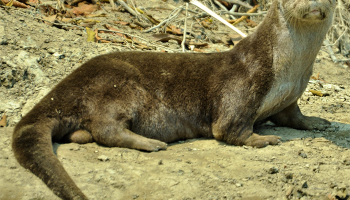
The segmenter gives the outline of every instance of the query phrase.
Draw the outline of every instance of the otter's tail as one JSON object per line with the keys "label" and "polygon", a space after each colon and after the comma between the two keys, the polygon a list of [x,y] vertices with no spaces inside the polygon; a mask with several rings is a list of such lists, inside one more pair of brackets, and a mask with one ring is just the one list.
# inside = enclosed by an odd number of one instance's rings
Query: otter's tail
{"label": "otter's tail", "polygon": [[37,176],[58,196],[63,199],[78,200],[87,199],[87,198],[69,176],[53,152],[51,135],[52,131],[48,126],[39,126],[36,124],[20,126],[20,122],[15,128],[14,135],[13,133],[12,147],[14,154],[20,165],[29,170]]}

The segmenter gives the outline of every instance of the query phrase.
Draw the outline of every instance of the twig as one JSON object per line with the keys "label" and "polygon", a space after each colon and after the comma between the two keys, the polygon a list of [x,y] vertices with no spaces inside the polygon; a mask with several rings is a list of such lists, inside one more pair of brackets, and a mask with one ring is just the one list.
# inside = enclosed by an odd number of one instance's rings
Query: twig
{"label": "twig", "polygon": [[173,16],[169,16],[169,18],[165,20],[164,20],[157,25],[148,29],[144,31],[143,32],[147,33],[157,28],[158,28],[174,18],[182,11],[182,7],[176,9],[177,11]]}
{"label": "twig", "polygon": [[237,0],[222,0],[227,2],[230,3],[237,4],[241,6],[245,7],[249,9],[250,9],[254,8],[250,5],[241,1]]}
{"label": "twig", "polygon": [[345,62],[350,61],[350,59],[337,59],[328,40],[324,40],[323,43],[327,49],[330,56],[334,63]]}
{"label": "twig", "polygon": [[263,11],[258,13],[242,13],[234,12],[224,11],[220,11],[221,14],[228,14],[238,16],[259,16],[267,13],[267,11]]}
{"label": "twig", "polygon": [[52,22],[47,20],[35,17],[32,18],[39,20],[44,21],[57,26],[60,26],[65,27],[63,26],[72,27],[76,27],[78,28],[86,30],[85,29],[85,27],[79,26],[78,25],[64,24]]}
{"label": "twig", "polygon": [[117,0],[117,2],[125,8],[128,12],[136,17],[137,17],[137,13],[127,5],[124,1],[120,0]]}
{"label": "twig", "polygon": [[190,4],[191,2],[194,6],[195,5],[203,10],[223,23],[232,29],[243,37],[243,38],[246,37],[246,34],[245,34],[235,27],[222,18],[214,12],[213,11],[209,9],[198,1],[196,0],[190,0]]}
{"label": "twig", "polygon": [[138,16],[139,14],[133,1],[131,0],[131,3],[135,10],[136,15]]}
{"label": "twig", "polygon": [[[243,16],[241,17],[235,21],[232,25],[235,25],[248,18],[248,16]],[[260,4],[256,5],[251,9],[248,11],[246,12],[248,13],[252,13],[256,11],[256,9],[260,6],[258,5]]]}
{"label": "twig", "polygon": [[112,7],[112,10],[115,10],[115,5],[113,0],[109,0],[110,3]]}
{"label": "twig", "polygon": [[127,33],[120,31],[114,31],[106,29],[98,29],[98,31],[102,31],[109,32],[119,33],[123,34],[128,35],[131,37],[137,38],[141,40],[146,41],[148,43],[149,43],[154,46],[165,50],[169,52],[174,52],[178,51],[176,50],[169,49],[163,46],[156,44],[145,39],[141,37],[137,36]]}
{"label": "twig", "polygon": [[186,9],[185,18],[184,27],[183,36],[183,40],[181,44],[182,48],[182,51],[185,52],[185,44],[187,32],[187,24],[188,8],[188,3],[186,3]]}
{"label": "twig", "polygon": [[235,19],[235,17],[230,14],[232,12],[228,11],[228,9],[218,1],[217,0],[213,0],[213,2],[219,6],[224,12],[225,10],[225,14],[229,14],[229,16],[231,19]]}
{"label": "twig", "polygon": [[222,10],[228,11],[226,7],[216,0],[212,0],[215,4],[219,6]]}
{"label": "twig", "polygon": [[326,45],[328,46],[332,46],[336,44],[337,44],[337,43],[343,36],[348,30],[350,28],[345,28],[345,30],[343,32],[333,44]]}

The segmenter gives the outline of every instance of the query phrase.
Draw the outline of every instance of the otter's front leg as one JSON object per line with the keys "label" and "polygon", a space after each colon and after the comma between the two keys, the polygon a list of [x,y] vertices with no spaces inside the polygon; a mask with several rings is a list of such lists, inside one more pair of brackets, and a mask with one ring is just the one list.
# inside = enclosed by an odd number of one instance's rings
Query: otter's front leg
{"label": "otter's front leg", "polygon": [[321,130],[325,130],[331,123],[328,121],[324,119],[316,117],[308,117],[302,114],[298,105],[297,106],[297,101],[296,101],[280,112],[268,118],[270,120],[278,126],[283,126],[304,130],[315,130],[313,129]]}

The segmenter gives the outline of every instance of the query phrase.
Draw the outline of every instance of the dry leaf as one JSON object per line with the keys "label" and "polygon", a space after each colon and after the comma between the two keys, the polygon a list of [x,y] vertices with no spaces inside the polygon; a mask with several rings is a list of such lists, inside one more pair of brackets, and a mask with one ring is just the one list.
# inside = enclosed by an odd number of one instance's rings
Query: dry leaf
{"label": "dry leaf", "polygon": [[6,127],[7,125],[7,117],[5,113],[2,117],[2,119],[0,121],[0,127]]}
{"label": "dry leaf", "polygon": [[192,45],[196,47],[208,47],[209,46],[208,43],[192,42],[194,41],[187,42],[186,40],[186,45]]}
{"label": "dry leaf", "polygon": [[326,196],[330,199],[328,200],[336,200],[336,198],[330,194],[329,194]]}
{"label": "dry leaf", "polygon": [[98,5],[94,5],[88,4],[80,3],[79,2],[78,7],[74,7],[72,10],[72,13],[78,16],[81,16],[88,15],[95,11],[99,9],[99,6]]}
{"label": "dry leaf", "polygon": [[[51,15],[53,16],[43,17],[44,20],[47,20],[43,22],[50,25],[54,25],[51,23],[50,22],[54,22],[57,16],[58,15]],[[48,20],[49,22],[47,22]]]}
{"label": "dry leaf", "polygon": [[314,95],[316,95],[322,97],[323,95],[321,91],[311,90],[308,91],[310,92]]}
{"label": "dry leaf", "polygon": [[181,44],[182,40],[182,38],[178,36],[176,36],[169,34],[163,33],[159,33],[161,34],[153,34],[152,37],[158,41],[167,42],[170,40],[174,40],[178,42],[178,44]]}
{"label": "dry leaf", "polygon": [[4,4],[5,2],[6,6],[10,7],[12,6],[22,8],[27,8],[31,7],[26,5],[26,4],[16,1],[4,0],[2,0]]}
{"label": "dry leaf", "polygon": [[231,3],[225,2],[227,1],[218,0],[218,2],[219,2],[223,5],[228,9],[231,9],[232,5]]}
{"label": "dry leaf", "polygon": [[95,42],[95,32],[93,31],[88,27],[86,27],[87,37],[87,42]]}
{"label": "dry leaf", "polygon": [[206,51],[196,48],[194,48],[193,51],[204,53],[206,53]]}
{"label": "dry leaf", "polygon": [[[121,30],[117,29],[106,24],[104,26],[109,30],[123,32]],[[119,36],[122,37],[127,38],[124,34],[120,33],[114,33],[114,34]]]}
{"label": "dry leaf", "polygon": [[166,32],[171,32],[173,34],[178,35],[182,35],[183,34],[181,30],[181,29],[178,28],[173,25],[166,27]]}
{"label": "dry leaf", "polygon": [[94,33],[95,31],[95,37],[97,41],[102,40],[102,38],[98,36],[98,29],[95,29]]}
{"label": "dry leaf", "polygon": [[74,21],[70,18],[65,18],[64,16],[61,20],[62,22],[71,23]]}
{"label": "dry leaf", "polygon": [[115,24],[128,25],[129,23],[130,22],[118,21],[113,21],[114,25]]}
{"label": "dry leaf", "polygon": [[106,13],[102,13],[100,14],[91,14],[85,16],[87,17],[107,17],[107,14]]}
{"label": "dry leaf", "polygon": [[257,26],[258,24],[252,20],[248,19],[246,19],[247,25],[248,26],[252,27],[252,28]]}

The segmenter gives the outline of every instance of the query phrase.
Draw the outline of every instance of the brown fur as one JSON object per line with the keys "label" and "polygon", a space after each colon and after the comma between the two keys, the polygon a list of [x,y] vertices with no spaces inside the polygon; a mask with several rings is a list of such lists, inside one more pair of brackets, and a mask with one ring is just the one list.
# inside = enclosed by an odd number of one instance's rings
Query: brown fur
{"label": "brown fur", "polygon": [[[247,145],[261,147],[279,142],[279,136],[260,136],[253,133],[253,125],[260,121],[271,120],[278,125],[302,129],[324,129],[330,122],[319,118],[310,118],[302,115],[296,102],[304,90],[312,71],[312,65],[324,37],[331,24],[334,2],[330,0],[321,0],[316,6],[310,1],[275,0],[264,20],[254,33],[241,41],[233,50],[227,52],[204,54],[179,54],[124,52],[113,53],[96,57],[81,66],[61,82],[28,113],[16,126],[13,137],[13,150],[17,159],[22,166],[29,169],[46,183],[56,195],[64,199],[88,199],[74,183],[52,152],[52,141],[59,142],[65,141],[83,143],[95,141],[100,144],[111,147],[123,147],[151,151],[167,148],[166,143],[190,138],[203,137],[214,138],[236,145]],[[311,8],[320,10],[322,15],[315,16],[308,14]]]}

